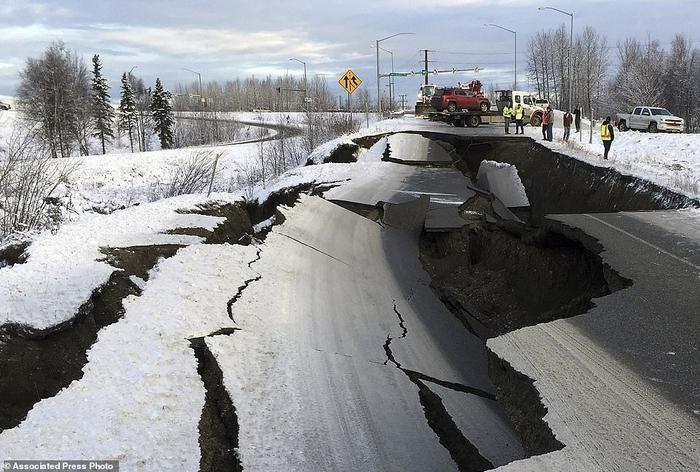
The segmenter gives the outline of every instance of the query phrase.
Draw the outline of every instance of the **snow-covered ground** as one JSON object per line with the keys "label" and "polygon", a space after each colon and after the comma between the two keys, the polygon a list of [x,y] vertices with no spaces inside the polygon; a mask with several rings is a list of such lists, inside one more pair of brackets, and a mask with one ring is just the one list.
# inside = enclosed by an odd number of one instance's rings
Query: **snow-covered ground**
{"label": "snow-covered ground", "polygon": [[97,341],[89,351],[83,377],[54,396],[37,404],[19,426],[0,433],[0,459],[40,458],[101,459],[120,460],[120,470],[199,471],[198,425],[205,398],[205,389],[197,370],[197,361],[188,340],[233,325],[226,312],[226,304],[237,286],[254,274],[248,265],[257,255],[256,247],[235,245],[197,245],[180,250],[175,256],[159,264],[153,271],[142,296],[126,298],[124,319],[101,330]]}
{"label": "snow-covered ground", "polygon": [[[79,220],[63,225],[55,235],[47,231],[35,236],[28,249],[29,259],[24,263],[0,269],[0,324],[15,323],[30,326],[37,329],[46,329],[71,319],[95,289],[106,282],[115,268],[98,260],[106,257],[99,249],[162,244],[176,244],[187,245],[202,242],[200,237],[163,233],[178,228],[202,228],[211,230],[222,222],[224,218],[176,212],[181,209],[194,209],[198,204],[209,201],[205,196],[189,195],[164,200],[115,212],[109,215],[84,214]],[[213,200],[228,202],[241,198],[233,194],[212,195]]]}
{"label": "snow-covered ground", "polygon": [[575,133],[574,126],[568,143],[563,141],[563,126],[558,114],[555,123],[552,143],[542,140],[541,128],[524,127],[527,135],[551,149],[577,159],[597,166],[613,168],[624,174],[642,178],[693,198],[700,198],[700,134],[688,134],[652,133],[637,131],[620,132],[616,130],[608,161],[603,160],[603,146],[600,137],[600,122],[596,122],[591,139],[589,121],[583,120],[581,133]]}

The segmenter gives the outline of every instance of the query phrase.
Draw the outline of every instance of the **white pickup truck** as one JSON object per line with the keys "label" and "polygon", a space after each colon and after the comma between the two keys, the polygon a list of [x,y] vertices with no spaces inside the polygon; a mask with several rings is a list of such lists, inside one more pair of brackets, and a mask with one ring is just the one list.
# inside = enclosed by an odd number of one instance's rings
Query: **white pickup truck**
{"label": "white pickup truck", "polygon": [[619,131],[623,132],[629,129],[644,130],[651,132],[665,131],[674,132],[684,132],[684,120],[671,114],[666,108],[639,106],[634,109],[632,113],[617,114],[617,124]]}

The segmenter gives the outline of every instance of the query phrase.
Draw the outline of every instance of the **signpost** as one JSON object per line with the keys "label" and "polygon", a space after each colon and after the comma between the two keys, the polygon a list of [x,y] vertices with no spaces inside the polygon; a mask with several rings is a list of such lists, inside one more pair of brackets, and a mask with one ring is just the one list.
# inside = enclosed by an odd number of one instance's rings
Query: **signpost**
{"label": "signpost", "polygon": [[352,121],[351,94],[361,85],[362,81],[350,68],[339,80],[338,83],[347,91],[348,95],[348,108],[350,115],[350,120]]}

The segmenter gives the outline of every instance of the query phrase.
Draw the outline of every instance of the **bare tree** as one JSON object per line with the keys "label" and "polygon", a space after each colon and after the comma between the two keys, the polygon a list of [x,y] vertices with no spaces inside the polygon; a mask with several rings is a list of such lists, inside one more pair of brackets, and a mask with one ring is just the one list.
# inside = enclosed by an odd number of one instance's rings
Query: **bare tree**
{"label": "bare tree", "polygon": [[14,232],[23,232],[48,228],[55,229],[60,222],[60,200],[53,195],[60,184],[66,182],[71,173],[76,169],[79,163],[74,161],[55,161],[38,140],[42,131],[35,132],[38,126],[27,129],[16,129],[7,149],[0,153],[0,238]]}
{"label": "bare tree", "polygon": [[52,157],[68,157],[77,142],[81,153],[87,154],[87,139],[91,133],[90,95],[88,72],[83,60],[74,53],[66,49],[62,42],[54,42],[49,45],[40,59],[29,58],[24,69],[20,73],[20,84],[17,90],[18,97],[24,117],[29,121],[40,125],[41,129],[40,138],[49,151]]}
{"label": "bare tree", "polygon": [[581,96],[585,105],[585,111],[589,116],[593,116],[593,108],[599,109],[602,102],[602,98],[605,94],[604,85],[608,67],[607,46],[607,42],[606,38],[598,33],[592,27],[586,27],[581,35],[576,42],[576,46],[578,54],[578,84]]}

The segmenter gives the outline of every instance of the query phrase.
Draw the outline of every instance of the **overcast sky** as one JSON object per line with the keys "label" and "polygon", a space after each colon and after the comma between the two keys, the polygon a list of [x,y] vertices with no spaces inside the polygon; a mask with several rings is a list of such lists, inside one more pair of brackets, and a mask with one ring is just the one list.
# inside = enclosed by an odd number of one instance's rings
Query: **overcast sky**
{"label": "overcast sky", "polygon": [[[351,67],[376,94],[374,40],[400,32],[416,33],[384,41],[381,46],[394,52],[394,66],[397,71],[421,70],[422,49],[431,49],[431,68],[483,68],[482,72],[431,76],[432,83],[453,84],[479,78],[483,83],[505,88],[513,82],[513,34],[483,25],[492,22],[518,32],[518,67],[520,88],[525,88],[525,52],[529,38],[537,31],[569,23],[569,17],[552,11],[538,11],[537,7],[550,6],[575,13],[574,33],[589,25],[607,36],[610,47],[626,37],[658,39],[666,49],[675,33],[684,33],[700,47],[699,19],[700,3],[696,0],[580,0],[575,2],[552,0],[373,0],[339,0],[271,1],[210,0],[201,2],[182,0],[64,0],[60,1],[0,0],[0,95],[14,95],[18,74],[28,57],[39,57],[49,42],[60,39],[83,56],[88,64],[93,53],[100,54],[115,98],[120,74],[131,69],[150,84],[159,76],[167,87],[196,78],[183,67],[201,72],[204,80],[224,80],[251,75],[303,74],[301,64],[288,60],[293,57],[308,62],[308,75],[323,74],[338,95],[342,90],[335,83],[343,72]],[[408,93],[411,103],[422,80],[417,76],[397,79],[397,93]],[[391,66],[389,54],[382,52],[380,69],[385,73]],[[614,63],[615,48],[609,52]]]}

